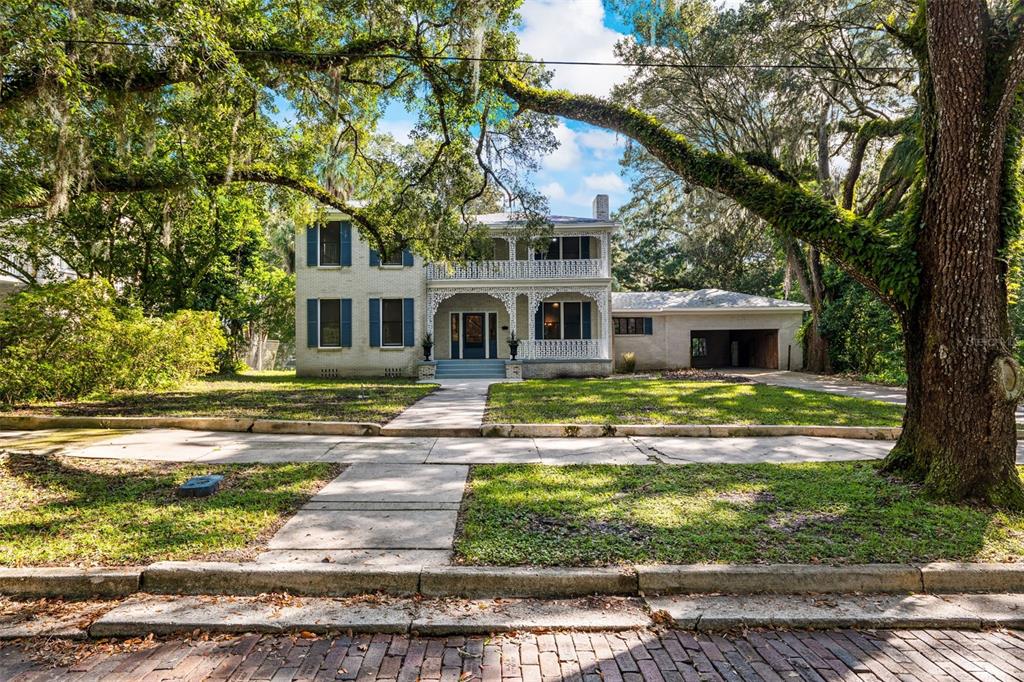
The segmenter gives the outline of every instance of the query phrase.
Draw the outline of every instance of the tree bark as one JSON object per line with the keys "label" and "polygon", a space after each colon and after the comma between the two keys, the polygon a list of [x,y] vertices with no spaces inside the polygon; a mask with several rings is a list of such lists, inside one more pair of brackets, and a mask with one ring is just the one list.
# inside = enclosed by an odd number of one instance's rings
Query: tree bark
{"label": "tree bark", "polygon": [[634,139],[685,180],[728,196],[783,232],[821,249],[898,313],[904,329],[909,381],[903,435],[884,464],[884,469],[924,483],[926,492],[949,501],[971,500],[1024,510],[1024,491],[1015,466],[1016,434],[1014,412],[1024,387],[1024,378],[1012,354],[1012,339],[1008,316],[1005,248],[1022,233],[1021,146],[1024,105],[1019,91],[1024,77],[1024,28],[989,16],[986,3],[975,0],[930,0],[909,31],[902,34],[920,63],[920,123],[926,159],[922,195],[908,207],[903,217],[909,241],[869,218],[857,216],[793,184],[762,173],[741,159],[701,150],[642,111],[589,97],[544,91],[507,77],[503,89],[525,107],[613,129]]}
{"label": "tree bark", "polygon": [[989,19],[983,3],[959,1],[928,4],[927,27],[928,62],[922,77],[922,129],[926,155],[926,178],[920,227],[915,245],[920,264],[919,293],[902,319],[907,352],[908,392],[903,434],[884,464],[885,469],[923,482],[928,492],[948,500],[975,499],[1003,506],[1024,507],[1024,493],[1015,466],[1016,440],[1015,410],[1024,382],[1012,352],[1013,344],[1007,309],[1006,260],[1001,256],[1008,239],[1003,208],[1008,183],[1016,183],[1016,126],[1010,127],[1010,113],[998,114],[999,95],[991,89],[1007,87],[1005,81],[993,79],[987,48]]}

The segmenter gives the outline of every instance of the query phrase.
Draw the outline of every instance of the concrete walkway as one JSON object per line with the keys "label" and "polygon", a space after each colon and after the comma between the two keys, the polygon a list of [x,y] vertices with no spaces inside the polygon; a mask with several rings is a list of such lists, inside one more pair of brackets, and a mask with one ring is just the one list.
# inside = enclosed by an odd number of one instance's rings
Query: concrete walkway
{"label": "concrete walkway", "polygon": [[[57,442],[62,431],[0,431],[0,448],[18,451],[51,452],[83,457],[220,464],[229,463],[316,461],[352,464],[458,465],[504,463],[561,465],[574,464],[663,464],[835,461],[882,458],[892,448],[893,441],[862,440],[798,436],[751,438],[682,438],[660,437],[594,438],[472,438],[304,436],[159,429],[120,432],[99,430],[74,430],[65,442]],[[1018,461],[1024,464],[1024,443],[1018,449]]]}
{"label": "concrete walkway", "polygon": [[397,464],[354,464],[309,500],[277,533],[268,543],[268,550],[256,559],[260,562],[325,562],[370,566],[397,565],[446,565],[450,560],[459,508],[468,475],[468,467]]}
{"label": "concrete walkway", "polygon": [[902,405],[906,403],[905,389],[901,387],[892,387],[856,381],[831,375],[820,375],[803,372],[749,368],[728,368],[721,370],[730,374],[744,376],[756,382],[776,386],[802,389],[888,402]]}
{"label": "concrete walkway", "polygon": [[481,379],[449,381],[442,380],[437,382],[440,387],[432,393],[410,406],[381,430],[384,435],[404,435],[414,429],[419,430],[433,428],[466,429],[466,436],[479,432],[485,413],[489,386],[503,380]]}

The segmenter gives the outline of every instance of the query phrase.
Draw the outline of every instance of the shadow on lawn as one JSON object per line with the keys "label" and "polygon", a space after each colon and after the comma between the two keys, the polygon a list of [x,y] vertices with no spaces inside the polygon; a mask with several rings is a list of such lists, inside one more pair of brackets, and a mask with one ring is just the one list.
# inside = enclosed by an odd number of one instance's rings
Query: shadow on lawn
{"label": "shadow on lawn", "polygon": [[[853,563],[928,561],[940,559],[972,559],[984,552],[993,532],[1007,531],[1006,550],[1019,560],[1024,552],[1024,533],[1005,528],[1007,516],[992,510],[934,503],[920,497],[915,488],[879,476],[873,464],[816,463],[793,465],[688,465],[684,467],[640,467],[628,474],[606,467],[567,467],[533,476],[512,464],[490,472],[475,472],[456,551],[474,563],[611,564],[624,562]],[[1019,530],[1022,519],[1009,517]]]}
{"label": "shadow on lawn", "polygon": [[[114,560],[143,560],[185,552],[236,549],[255,538],[281,515],[298,507],[311,493],[313,483],[327,478],[322,467],[298,464],[248,466],[226,465],[208,466],[99,460],[90,460],[79,468],[60,456],[9,454],[0,459],[3,474],[20,481],[46,498],[13,511],[0,512],[0,548],[44,541],[87,552],[106,542],[115,554]],[[220,492],[209,498],[180,499],[175,494],[176,487],[192,475],[220,473],[226,477]],[[65,556],[57,549],[51,553],[56,561],[83,560],[74,551]]]}
{"label": "shadow on lawn", "polygon": [[493,409],[498,416],[505,411],[530,417],[524,421],[571,421],[625,423],[671,422],[677,423],[828,424],[899,424],[903,407],[887,403],[877,403],[858,398],[753,383],[731,384],[718,382],[694,383],[653,379],[633,382],[600,380],[575,380],[574,384],[557,381],[502,385],[497,394],[502,403]]}

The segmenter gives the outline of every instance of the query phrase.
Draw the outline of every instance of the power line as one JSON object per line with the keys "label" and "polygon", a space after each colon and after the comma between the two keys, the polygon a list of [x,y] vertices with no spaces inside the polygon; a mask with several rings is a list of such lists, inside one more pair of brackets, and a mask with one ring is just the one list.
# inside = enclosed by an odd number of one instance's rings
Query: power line
{"label": "power line", "polygon": [[[780,63],[691,63],[666,61],[644,62],[621,62],[549,60],[525,58],[443,55],[426,55],[414,57],[398,53],[368,53],[360,55],[360,59],[393,59],[406,61],[421,59],[426,61],[496,63],[553,66],[623,67],[630,68],[672,68],[706,70],[769,70],[773,69],[794,70],[830,70],[836,68],[829,65]],[[231,48],[232,52],[241,54],[295,56],[313,58],[337,58],[338,53],[273,49]],[[181,46],[157,43],[107,40],[67,39],[66,43],[173,49],[185,49]],[[917,71],[912,66],[865,66],[849,67],[853,70],[877,72],[908,72]]]}

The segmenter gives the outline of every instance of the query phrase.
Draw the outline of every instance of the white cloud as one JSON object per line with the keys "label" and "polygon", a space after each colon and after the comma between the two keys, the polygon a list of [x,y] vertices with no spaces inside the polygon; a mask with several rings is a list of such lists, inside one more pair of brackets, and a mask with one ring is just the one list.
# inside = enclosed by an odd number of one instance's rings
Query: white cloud
{"label": "white cloud", "polygon": [[[520,10],[524,25],[519,35],[521,49],[532,57],[549,61],[578,61],[599,62],[615,61],[614,44],[625,35],[604,26],[604,8],[601,0],[526,0]],[[628,69],[620,67],[574,66],[554,66],[553,86],[576,93],[606,96],[615,83],[622,81],[628,76]]]}
{"label": "white cloud", "polygon": [[587,175],[583,179],[583,185],[585,189],[595,192],[604,193],[617,193],[626,191],[626,186],[623,180],[618,174],[611,172]]}
{"label": "white cloud", "polygon": [[583,147],[591,150],[595,157],[603,159],[617,157],[625,146],[625,140],[613,132],[599,129],[591,129],[576,133],[578,143]]}
{"label": "white cloud", "polygon": [[564,122],[560,120],[554,130],[554,135],[559,144],[558,148],[546,156],[543,162],[544,169],[550,171],[557,171],[564,170],[578,166],[582,155],[577,139],[577,133],[566,126]]}
{"label": "white cloud", "polygon": [[564,199],[566,196],[566,192],[563,186],[557,181],[552,181],[538,188],[541,194],[548,198],[550,200],[558,201]]}

